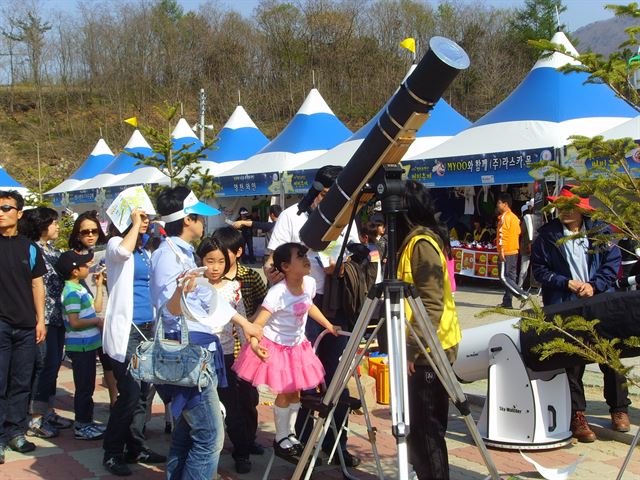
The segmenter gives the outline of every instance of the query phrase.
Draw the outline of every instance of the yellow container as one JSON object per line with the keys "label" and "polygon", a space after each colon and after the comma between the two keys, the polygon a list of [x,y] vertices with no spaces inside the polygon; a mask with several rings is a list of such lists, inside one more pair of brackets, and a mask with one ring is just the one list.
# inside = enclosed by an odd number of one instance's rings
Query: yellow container
{"label": "yellow container", "polygon": [[376,400],[378,404],[388,405],[390,402],[389,370],[389,365],[385,363],[381,363],[376,365],[375,379],[376,381]]}
{"label": "yellow container", "polygon": [[376,376],[377,367],[387,361],[387,357],[385,356],[380,356],[376,357],[368,357],[369,369],[369,376],[375,378]]}

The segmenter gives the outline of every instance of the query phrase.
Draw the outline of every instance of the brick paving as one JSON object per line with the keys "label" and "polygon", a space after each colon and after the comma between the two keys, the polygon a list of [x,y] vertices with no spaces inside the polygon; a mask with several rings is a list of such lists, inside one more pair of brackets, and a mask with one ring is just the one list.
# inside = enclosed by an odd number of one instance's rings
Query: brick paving
{"label": "brick paving", "polygon": [[[74,440],[72,430],[64,430],[59,437],[51,440],[33,439],[37,446],[36,451],[26,455],[7,450],[5,464],[0,466],[0,480],[50,479],[54,480],[97,479],[103,480],[117,478],[105,471],[101,464],[102,456],[101,441],[93,442]],[[573,444],[558,450],[530,452],[526,454],[545,467],[559,467],[566,466],[585,456],[572,477],[582,480],[603,480],[615,478],[626,453],[640,417],[640,411],[631,407],[632,432],[628,434],[615,434],[608,429],[608,415],[597,378],[598,374],[593,373],[593,386],[587,389],[588,417],[600,439],[592,444]],[[452,480],[483,480],[488,473],[463,421],[452,407],[447,440],[449,451],[451,476]],[[388,407],[375,403],[375,386],[372,377],[362,377],[373,424],[377,430],[376,442],[381,458],[384,478],[397,478],[395,440],[390,433],[390,417]],[[479,319],[473,317],[481,308],[499,303],[501,294],[498,289],[474,284],[462,287],[456,297],[459,307],[463,329],[502,318]],[[363,459],[362,465],[354,473],[363,480],[378,479],[370,444],[360,436],[366,435],[364,416],[353,413],[350,418],[352,432],[349,442],[349,450]],[[516,452],[491,449],[490,454],[504,479],[511,475],[524,479],[536,479],[543,478]],[[264,456],[252,456],[253,469],[250,474],[236,475],[227,442],[220,463],[218,478],[225,480],[252,480],[261,478],[267,463],[270,448]],[[165,454],[168,450],[170,437],[164,433],[164,419],[162,403],[153,405],[153,416],[147,427],[148,444],[157,451]],[[69,365],[65,362],[61,370],[58,386],[58,412],[72,418],[73,384]],[[258,442],[266,447],[271,446],[273,431],[272,416],[269,395],[262,395],[259,410],[260,424]],[[463,385],[465,392],[471,393],[472,413],[476,419],[479,415],[486,382]],[[96,403],[96,420],[104,422],[108,415],[108,394],[98,381],[94,399]],[[135,465],[133,479],[160,479],[165,477],[163,466]],[[277,458],[269,478],[276,480],[283,480],[291,477],[293,466]],[[322,466],[313,474],[312,479],[338,479],[343,477],[338,469]],[[640,455],[636,452],[625,473],[624,479],[640,478]],[[632,401],[635,406],[640,405],[640,396],[633,390]]]}

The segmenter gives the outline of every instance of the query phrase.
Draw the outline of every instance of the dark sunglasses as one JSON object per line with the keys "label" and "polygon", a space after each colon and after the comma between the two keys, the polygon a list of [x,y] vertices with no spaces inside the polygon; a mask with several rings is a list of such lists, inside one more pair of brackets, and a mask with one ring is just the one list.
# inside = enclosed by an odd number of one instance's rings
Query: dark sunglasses
{"label": "dark sunglasses", "polygon": [[84,229],[79,231],[80,235],[84,236],[95,235],[93,236],[98,236],[99,234],[99,229]]}
{"label": "dark sunglasses", "polygon": [[15,206],[4,204],[6,205],[1,205],[0,208],[1,211],[7,213],[15,209],[17,212],[18,210],[19,209]]}

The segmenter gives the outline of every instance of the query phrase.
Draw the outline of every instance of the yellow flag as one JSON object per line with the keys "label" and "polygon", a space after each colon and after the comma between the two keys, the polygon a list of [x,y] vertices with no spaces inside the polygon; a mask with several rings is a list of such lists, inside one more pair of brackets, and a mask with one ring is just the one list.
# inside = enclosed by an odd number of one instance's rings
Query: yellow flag
{"label": "yellow flag", "polygon": [[415,43],[415,39],[411,37],[407,37],[409,38],[406,38],[400,42],[400,46],[405,48],[415,54],[416,52]]}
{"label": "yellow flag", "polygon": [[126,119],[125,118],[124,122],[137,128],[138,126],[138,122],[137,117],[131,117]]}

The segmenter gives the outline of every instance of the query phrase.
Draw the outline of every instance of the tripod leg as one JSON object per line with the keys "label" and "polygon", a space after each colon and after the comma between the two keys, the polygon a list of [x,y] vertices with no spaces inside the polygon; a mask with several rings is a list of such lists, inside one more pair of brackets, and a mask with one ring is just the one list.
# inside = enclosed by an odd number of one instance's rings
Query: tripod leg
{"label": "tripod leg", "polygon": [[[409,290],[408,301],[413,313],[413,324],[407,323],[411,333],[415,339],[444,387],[461,414],[493,480],[500,480],[497,469],[482,439],[475,423],[471,415],[467,400],[456,378],[452,368],[433,327],[429,320],[428,314],[415,289],[411,286]],[[422,344],[421,338],[417,335],[413,325],[417,327],[428,345]]]}
{"label": "tripod leg", "polygon": [[365,352],[358,353],[359,344],[374,313],[380,301],[377,289],[372,289],[363,305],[362,309],[354,327],[337,369],[323,397],[319,419],[315,423],[296,468],[292,476],[292,480],[299,480],[307,467],[307,463],[315,447],[316,452],[308,466],[308,477],[311,472],[320,447],[319,443],[324,437],[330,426],[330,420],[341,393],[349,379],[359,364]]}
{"label": "tripod leg", "polygon": [[408,453],[407,438],[410,426],[408,396],[407,363],[406,358],[406,341],[404,305],[404,283],[396,281],[385,281],[385,305],[389,351],[389,378],[390,386],[392,431],[396,440],[398,459],[398,478],[407,480],[409,475],[408,466]]}

